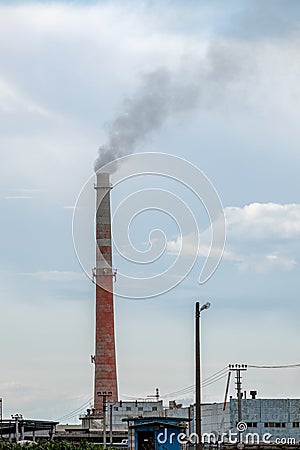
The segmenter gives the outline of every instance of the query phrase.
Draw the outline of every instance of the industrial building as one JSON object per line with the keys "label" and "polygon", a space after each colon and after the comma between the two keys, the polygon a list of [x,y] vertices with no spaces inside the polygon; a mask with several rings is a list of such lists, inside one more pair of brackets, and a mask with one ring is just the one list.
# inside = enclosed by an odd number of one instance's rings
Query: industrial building
{"label": "industrial building", "polygon": [[[242,421],[246,427],[242,434],[242,440],[250,443],[288,443],[295,444],[300,443],[300,399],[279,399],[243,398],[241,402],[242,408]],[[138,419],[150,426],[150,421],[169,420],[168,424],[173,418],[187,436],[195,435],[195,404],[185,407],[173,401],[169,403],[168,407],[164,407],[162,400],[158,401],[144,401],[107,403],[105,427],[106,427],[106,443],[114,442],[119,447],[126,446],[129,435],[132,431],[128,424],[138,423]],[[238,420],[238,402],[236,398],[230,398],[227,403],[205,403],[201,405],[202,428],[202,439],[206,442],[216,442],[229,443],[237,438],[238,434],[237,426]],[[92,441],[98,438],[98,442],[103,442],[103,420],[94,419],[91,412],[81,416],[82,425],[75,428],[69,427],[65,434],[70,437],[90,436]],[[59,426],[62,430],[64,426]]]}
{"label": "industrial building", "polygon": [[[250,432],[259,434],[259,440],[263,440],[263,435],[270,434],[270,441],[274,442],[279,439],[283,442],[286,438],[296,442],[300,442],[300,399],[270,399],[250,398],[242,400],[242,421],[246,423],[247,427],[245,433]],[[233,431],[236,431],[237,413],[237,399],[230,399],[230,423]]]}
{"label": "industrial building", "polygon": [[[242,421],[245,427],[242,436],[244,441],[251,440],[274,443],[300,443],[300,399],[283,399],[275,398],[271,399],[255,398],[244,398],[241,402]],[[237,436],[238,432],[237,428],[238,418],[238,400],[232,397],[225,407],[225,411],[223,403],[202,404],[202,433],[208,437],[213,434],[222,440],[226,442],[230,436]],[[194,431],[193,420],[191,424],[192,431]],[[193,413],[191,410],[191,415],[193,418]]]}
{"label": "industrial building", "polygon": [[53,439],[56,429],[58,422],[38,420],[24,419],[22,416],[16,415],[10,419],[2,419],[0,422],[0,436],[1,440],[16,441],[21,441],[26,440],[35,441],[36,439],[43,440]]}
{"label": "industrial building", "polygon": [[[184,432],[188,438],[195,433],[195,404],[185,407],[173,401],[169,403],[168,407],[164,407],[162,400],[108,402],[101,418],[96,418],[91,410],[80,417],[82,423],[78,425],[63,425],[56,422],[22,419],[3,419],[1,433],[2,439],[13,441],[16,439],[23,440],[47,439],[79,441],[83,439],[92,442],[112,444],[116,447],[136,449],[138,439],[137,430],[144,431],[154,431],[154,424],[161,430],[168,424],[176,429],[175,433]],[[300,399],[265,399],[264,398],[242,398],[242,422],[246,425],[242,435],[243,441],[247,443],[261,443],[300,444]],[[229,443],[237,437],[238,400],[231,397],[227,403],[205,403],[201,405],[202,428],[202,439],[206,442],[216,442]]]}

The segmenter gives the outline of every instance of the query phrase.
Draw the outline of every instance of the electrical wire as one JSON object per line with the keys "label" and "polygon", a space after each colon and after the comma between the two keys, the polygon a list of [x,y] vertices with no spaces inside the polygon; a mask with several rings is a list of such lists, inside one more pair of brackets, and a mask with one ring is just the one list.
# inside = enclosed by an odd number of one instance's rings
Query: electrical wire
{"label": "electrical wire", "polygon": [[[204,388],[226,377],[228,369],[229,368],[225,367],[224,368],[207,377],[201,382],[201,386]],[[195,385],[191,385],[176,391],[166,394],[160,396],[162,399],[185,395],[195,392]],[[59,421],[64,421],[72,418],[76,416],[92,402],[93,398],[92,396],[88,401],[76,409],[65,415],[57,419]],[[121,395],[129,400],[147,401],[147,399],[139,397],[140,398],[125,395]],[[247,366],[250,367],[259,367],[257,366]]]}
{"label": "electrical wire", "polygon": [[[227,372],[228,368],[224,366],[224,368],[211,375],[205,379],[201,383],[201,387],[205,388],[214,383],[219,381],[227,376]],[[300,362],[295,364],[283,365],[254,365],[248,364],[247,367],[257,369],[281,369],[300,368]],[[181,389],[167,394],[161,395],[160,398],[168,398],[185,395],[191,393],[193,393],[195,389],[195,385],[192,385]],[[63,416],[57,419],[58,421],[70,419],[76,416],[92,402],[93,398],[92,396],[90,399],[78,408]],[[128,398],[126,399],[145,401],[145,398],[138,398],[125,395],[122,396]]]}
{"label": "electrical wire", "polygon": [[89,406],[93,399],[93,397],[90,398],[90,399],[78,408],[63,416],[57,419],[58,421],[65,420],[69,419],[77,415],[84,409],[88,406]]}
{"label": "electrical wire", "polygon": [[271,366],[265,365],[248,365],[248,368],[253,368],[270,369],[277,369],[294,368],[298,368],[300,367],[300,363],[296,363],[298,364],[282,365]]}
{"label": "electrical wire", "polygon": [[202,386],[209,382],[214,380],[222,376],[222,377],[227,375],[228,371],[228,367],[224,367],[224,368],[220,370],[212,375],[204,379],[201,384]]}
{"label": "electrical wire", "polygon": [[213,380],[204,385],[201,386],[204,388],[205,388],[210,385],[216,382],[221,380],[222,379],[226,378],[229,375],[226,373]]}
{"label": "electrical wire", "polygon": [[124,397],[129,400],[136,401],[140,401],[144,402],[150,399],[148,398],[149,399],[142,397],[136,397],[130,396],[123,394],[121,394],[121,397]]}
{"label": "electrical wire", "polygon": [[165,394],[160,396],[162,398],[168,398],[176,396],[181,395],[188,393],[194,389],[194,385],[192,385],[177,391]]}
{"label": "electrical wire", "polygon": [[[204,389],[212,384],[221,380],[227,377],[227,375],[229,374],[225,373],[213,379],[206,382],[201,383],[202,390],[203,389]],[[190,393],[194,393],[195,391],[195,385],[191,387],[193,388],[188,390],[187,390],[181,394],[178,395],[181,395]]]}
{"label": "electrical wire", "polygon": [[90,400],[85,403],[75,410],[74,410],[67,414],[59,418],[58,420],[65,420],[73,417],[77,415],[87,408],[91,403],[92,399],[92,397]]}
{"label": "electrical wire", "polygon": [[209,380],[209,379],[214,377],[219,374],[223,372],[228,372],[228,368],[227,366],[225,367],[212,375],[203,380],[203,383]]}
{"label": "electrical wire", "polygon": [[[211,375],[203,380],[201,384],[202,387],[205,387],[227,376],[228,369],[229,368],[225,367],[224,368]],[[177,391],[159,396],[162,398],[169,398],[179,396],[190,393],[194,392],[195,388],[195,385],[192,385]]]}

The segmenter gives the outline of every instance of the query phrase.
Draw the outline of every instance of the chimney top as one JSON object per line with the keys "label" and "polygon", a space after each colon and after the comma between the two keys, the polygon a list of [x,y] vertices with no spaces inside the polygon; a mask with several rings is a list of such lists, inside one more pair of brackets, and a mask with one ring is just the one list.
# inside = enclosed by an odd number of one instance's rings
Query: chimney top
{"label": "chimney top", "polygon": [[99,172],[95,175],[97,176],[97,183],[95,187],[96,189],[99,188],[109,188],[111,187],[110,182],[110,174],[105,172]]}

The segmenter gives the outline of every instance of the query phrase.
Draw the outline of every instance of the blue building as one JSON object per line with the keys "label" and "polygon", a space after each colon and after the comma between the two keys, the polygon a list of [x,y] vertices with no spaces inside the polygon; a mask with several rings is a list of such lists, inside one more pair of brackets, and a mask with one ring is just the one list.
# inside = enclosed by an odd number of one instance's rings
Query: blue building
{"label": "blue building", "polygon": [[148,417],[146,418],[130,418],[125,420],[128,421],[128,446],[129,450],[181,450],[184,441],[186,437],[187,429],[187,421],[181,418],[171,417],[173,418],[165,417]]}

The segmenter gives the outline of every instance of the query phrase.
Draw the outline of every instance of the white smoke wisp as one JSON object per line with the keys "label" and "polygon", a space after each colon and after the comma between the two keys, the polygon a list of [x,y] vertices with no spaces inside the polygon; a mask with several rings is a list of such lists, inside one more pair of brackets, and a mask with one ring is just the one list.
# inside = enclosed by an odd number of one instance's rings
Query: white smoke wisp
{"label": "white smoke wisp", "polygon": [[218,44],[210,47],[204,57],[196,63],[190,62],[176,71],[161,68],[142,76],[141,86],[132,97],[124,100],[122,111],[109,125],[107,142],[100,147],[94,167],[95,171],[104,165],[119,157],[134,153],[137,146],[142,144],[154,131],[159,130],[166,120],[173,116],[186,113],[198,108],[208,109],[216,106],[230,88],[239,86],[240,80],[249,73],[244,64],[245,56],[241,57],[241,49],[231,44],[223,45]]}

